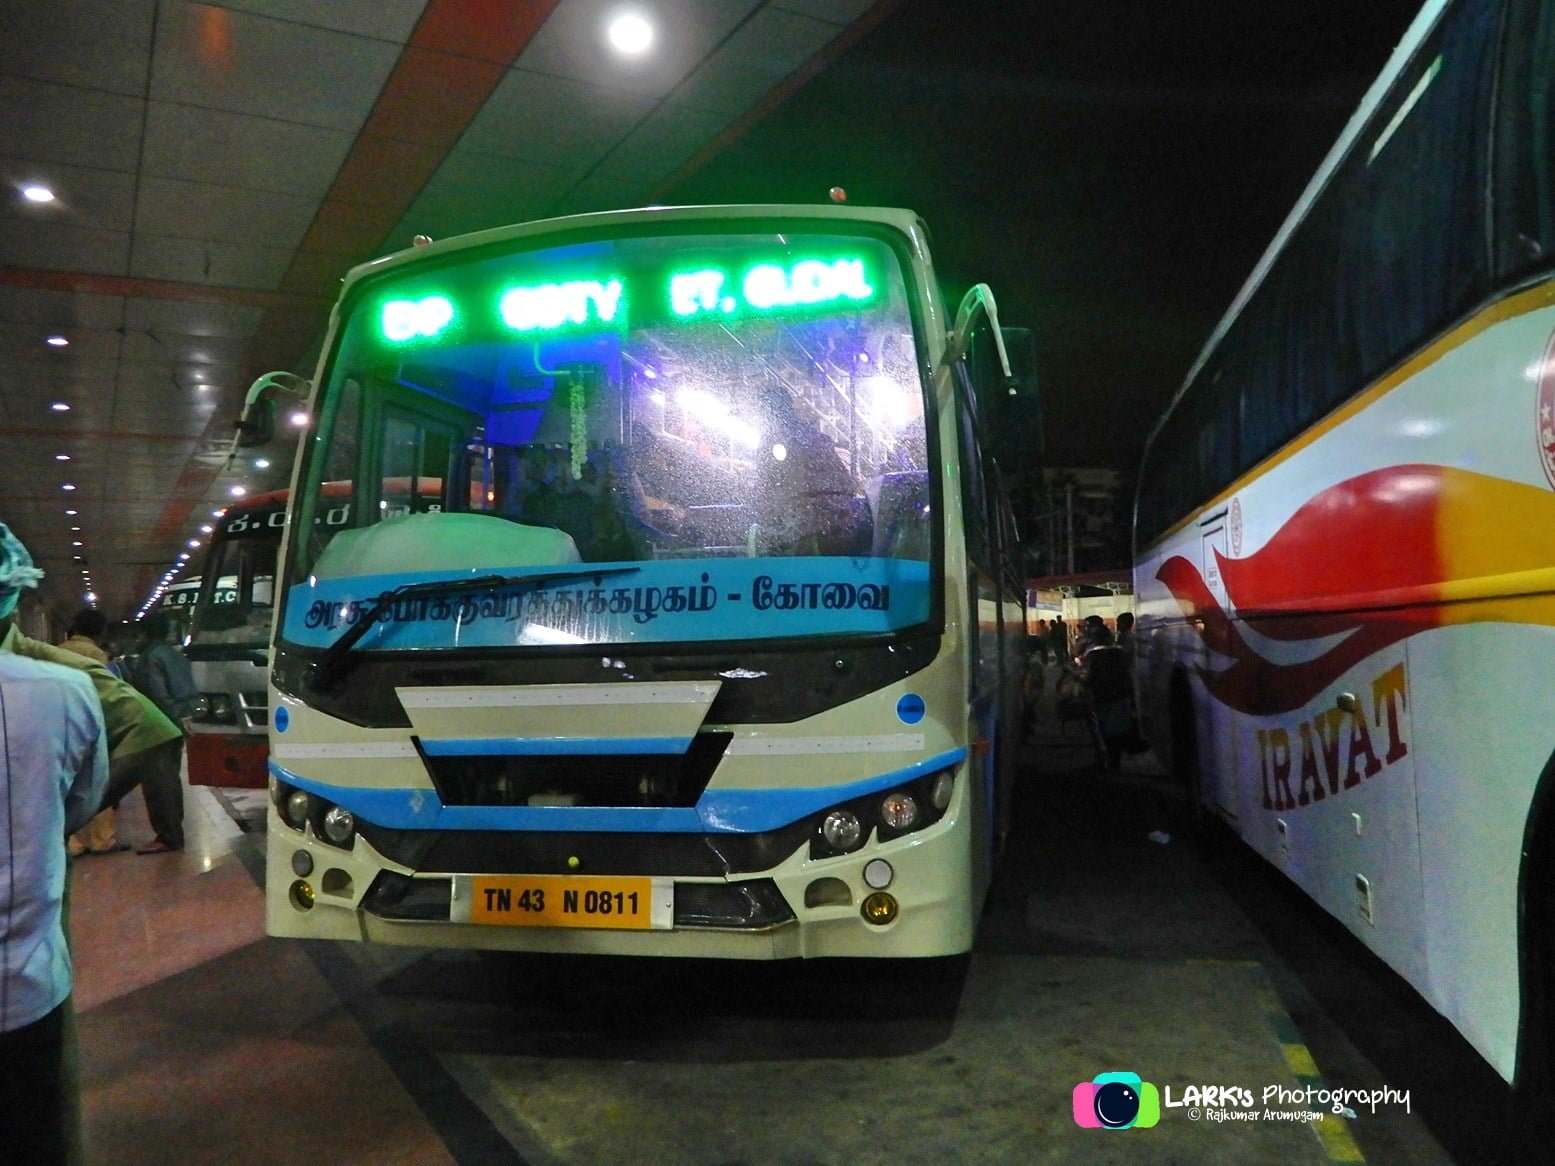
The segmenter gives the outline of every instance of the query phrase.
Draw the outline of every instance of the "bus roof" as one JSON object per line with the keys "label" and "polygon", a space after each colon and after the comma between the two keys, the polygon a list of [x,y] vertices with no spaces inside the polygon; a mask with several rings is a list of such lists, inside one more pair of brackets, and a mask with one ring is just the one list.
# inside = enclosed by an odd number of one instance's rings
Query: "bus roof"
{"label": "bus roof", "polygon": [[1452,0],[1426,0],[1389,58],[1382,71],[1366,92],[1360,104],[1226,312],[1212,333],[1147,439],[1146,448],[1152,445],[1161,427],[1265,278],[1293,233],[1306,217],[1353,146],[1396,79],[1437,25]]}
{"label": "bus roof", "polygon": [[617,226],[627,227],[654,222],[727,222],[748,219],[813,219],[818,222],[839,221],[882,224],[894,228],[913,241],[921,256],[926,259],[927,229],[914,211],[896,208],[862,207],[830,203],[826,204],[746,204],[640,208],[589,213],[528,222],[451,237],[427,245],[402,250],[355,267],[345,276],[342,297],[360,280],[407,263],[419,263],[430,257],[506,241],[557,234],[561,232]]}

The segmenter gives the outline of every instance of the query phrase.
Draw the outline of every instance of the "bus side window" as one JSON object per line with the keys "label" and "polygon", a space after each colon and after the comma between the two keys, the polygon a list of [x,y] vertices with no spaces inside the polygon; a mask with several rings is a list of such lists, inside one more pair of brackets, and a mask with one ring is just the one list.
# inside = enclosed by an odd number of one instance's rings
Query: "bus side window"
{"label": "bus side window", "polygon": [[975,414],[975,394],[963,368],[958,366],[956,370],[958,435],[959,439],[963,521],[968,559],[991,576],[996,572],[995,540],[989,519],[986,476],[979,441],[979,428]]}
{"label": "bus side window", "polygon": [[1515,276],[1533,267],[1547,264],[1555,250],[1555,12],[1539,0],[1512,0],[1503,37],[1504,55],[1498,77],[1494,159],[1492,165],[1496,273],[1503,277]]}

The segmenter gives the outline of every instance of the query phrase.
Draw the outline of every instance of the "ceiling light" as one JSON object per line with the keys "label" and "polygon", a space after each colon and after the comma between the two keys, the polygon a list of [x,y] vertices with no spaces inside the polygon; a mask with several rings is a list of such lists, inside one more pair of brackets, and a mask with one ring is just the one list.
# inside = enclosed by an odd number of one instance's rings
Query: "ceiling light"
{"label": "ceiling light", "polygon": [[211,386],[203,383],[196,386],[198,392],[206,392],[210,390]]}
{"label": "ceiling light", "polygon": [[189,539],[187,545],[192,548],[196,548],[201,545],[200,540],[196,539]]}
{"label": "ceiling light", "polygon": [[655,38],[654,27],[642,12],[628,10],[619,13],[611,20],[607,28],[607,37],[612,49],[624,56],[640,56],[650,48]]}
{"label": "ceiling light", "polygon": [[64,491],[74,491],[77,487],[73,484],[69,483],[65,483],[60,487]]}
{"label": "ceiling light", "polygon": [[62,453],[54,455],[56,461],[66,462],[71,460],[71,456],[67,454]]}
{"label": "ceiling light", "polygon": [[86,601],[90,603],[96,603],[98,598],[96,594],[90,591],[86,595]]}
{"label": "ceiling light", "polygon": [[27,201],[39,204],[46,204],[54,201],[56,197],[51,189],[45,185],[39,184],[29,184],[21,188],[22,195]]}
{"label": "ceiling light", "polygon": [[229,488],[229,494],[235,497],[244,497],[247,493],[247,487],[239,484],[240,485],[234,485]]}
{"label": "ceiling light", "polygon": [[82,528],[78,526],[71,526],[70,529],[73,532],[78,532],[82,530]]}
{"label": "ceiling light", "polygon": [[203,524],[200,528],[202,533],[213,533],[214,527],[210,524]]}
{"label": "ceiling light", "polygon": [[304,427],[308,424],[309,418],[307,413],[303,411],[296,411],[291,414],[290,421],[294,427]]}
{"label": "ceiling light", "polygon": [[51,346],[56,347],[61,347],[68,346],[69,341],[66,337],[59,335],[54,335],[46,338],[46,343]]}
{"label": "ceiling light", "polygon": [[79,512],[74,509],[67,509],[63,512],[68,516],[77,516]]}
{"label": "ceiling light", "polygon": [[271,463],[267,458],[256,458],[253,464],[256,469],[266,469],[270,467]]}
{"label": "ceiling light", "polygon": [[185,562],[191,557],[187,552],[179,554],[178,558],[180,562]]}
{"label": "ceiling light", "polygon": [[77,540],[73,540],[71,544],[72,546],[79,547],[84,546],[84,542]]}
{"label": "ceiling light", "polygon": [[67,403],[63,402],[53,402],[50,407],[54,412],[67,412],[71,410],[71,406]]}

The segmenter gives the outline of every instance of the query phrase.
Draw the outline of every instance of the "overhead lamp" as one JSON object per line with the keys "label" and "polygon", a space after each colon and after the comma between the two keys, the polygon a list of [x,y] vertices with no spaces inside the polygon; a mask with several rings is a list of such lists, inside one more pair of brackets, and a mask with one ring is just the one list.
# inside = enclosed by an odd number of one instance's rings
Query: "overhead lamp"
{"label": "overhead lamp", "polygon": [[73,484],[69,483],[65,483],[60,487],[64,491],[75,491],[77,487]]}
{"label": "overhead lamp", "polygon": [[62,462],[67,462],[71,460],[71,456],[64,453],[59,453],[54,456],[54,460]]}
{"label": "overhead lamp", "polygon": [[21,189],[21,193],[24,199],[35,204],[47,204],[55,201],[56,195],[47,185],[34,183],[25,185]]}
{"label": "overhead lamp", "polygon": [[642,56],[652,45],[655,38],[655,28],[643,12],[629,9],[618,12],[608,23],[606,33],[608,42],[617,53],[623,56],[633,57]]}
{"label": "overhead lamp", "polygon": [[46,343],[51,346],[56,347],[63,347],[68,346],[69,340],[65,337],[61,335],[53,335],[46,338]]}
{"label": "overhead lamp", "polygon": [[78,540],[74,540],[71,544],[72,546],[79,547],[84,546],[83,542]]}
{"label": "overhead lamp", "polygon": [[178,556],[179,562],[185,562],[191,557],[186,551]]}
{"label": "overhead lamp", "polygon": [[71,410],[71,406],[67,403],[63,402],[53,402],[50,407],[52,411],[59,412],[67,412]]}
{"label": "overhead lamp", "polygon": [[256,469],[266,469],[270,467],[271,463],[268,459],[261,457],[254,460],[253,465]]}
{"label": "overhead lamp", "polygon": [[192,548],[197,548],[201,545],[200,540],[196,539],[189,539],[187,545]]}
{"label": "overhead lamp", "polygon": [[201,525],[200,529],[202,533],[213,533],[214,527],[209,523]]}
{"label": "overhead lamp", "polygon": [[229,494],[234,497],[242,497],[246,495],[248,491],[246,486],[239,484],[229,487]]}
{"label": "overhead lamp", "polygon": [[68,516],[77,516],[79,512],[74,509],[67,509],[63,512]]}
{"label": "overhead lamp", "polygon": [[292,413],[290,417],[291,424],[295,427],[305,427],[309,421],[309,417],[307,413],[299,410]]}

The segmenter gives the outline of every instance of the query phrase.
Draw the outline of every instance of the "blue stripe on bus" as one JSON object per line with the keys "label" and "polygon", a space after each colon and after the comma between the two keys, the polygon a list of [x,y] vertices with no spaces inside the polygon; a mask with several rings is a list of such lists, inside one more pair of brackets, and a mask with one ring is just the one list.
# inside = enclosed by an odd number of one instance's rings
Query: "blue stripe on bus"
{"label": "blue stripe on bus", "polygon": [[757,833],[774,830],[836,804],[890,788],[959,763],[967,757],[966,748],[957,748],[906,767],[843,785],[809,788],[705,790],[695,807],[444,806],[432,788],[361,789],[334,786],[293,773],[271,760],[268,767],[276,779],[342,806],[365,821],[390,829],[489,830],[534,830],[569,832]]}
{"label": "blue stripe on bus", "polygon": [[507,755],[512,756],[556,756],[578,754],[604,755],[683,754],[689,750],[693,738],[686,737],[581,738],[532,738],[420,739],[421,747],[428,756],[438,757]]}

